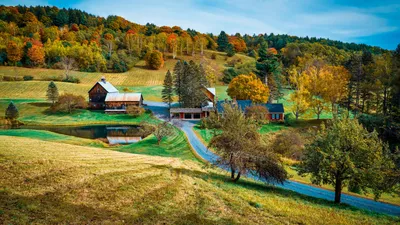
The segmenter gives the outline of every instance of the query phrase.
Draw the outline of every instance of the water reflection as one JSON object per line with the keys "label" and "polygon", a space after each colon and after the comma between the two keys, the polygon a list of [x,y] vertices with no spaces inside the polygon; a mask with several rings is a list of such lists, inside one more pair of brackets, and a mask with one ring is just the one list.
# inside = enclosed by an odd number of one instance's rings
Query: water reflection
{"label": "water reflection", "polygon": [[90,139],[98,139],[113,145],[116,144],[129,144],[137,142],[141,140],[149,134],[145,134],[140,126],[128,125],[92,125],[90,126],[21,126],[20,129],[26,129],[45,130],[61,134]]}

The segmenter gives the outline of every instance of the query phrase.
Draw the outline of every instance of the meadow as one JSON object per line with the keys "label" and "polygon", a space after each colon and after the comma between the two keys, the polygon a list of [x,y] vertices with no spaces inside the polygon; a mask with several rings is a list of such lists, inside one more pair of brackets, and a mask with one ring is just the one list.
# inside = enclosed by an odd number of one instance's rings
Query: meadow
{"label": "meadow", "polygon": [[162,157],[130,154],[96,148],[18,137],[0,136],[0,166],[2,170],[0,174],[0,224],[26,224],[61,223],[82,224],[92,223],[135,224],[303,224],[392,224],[400,222],[398,218],[369,212],[344,205],[337,206],[330,202],[301,195],[292,192],[244,179],[235,184],[230,182],[226,173],[216,169],[204,167],[195,161],[169,157]]}

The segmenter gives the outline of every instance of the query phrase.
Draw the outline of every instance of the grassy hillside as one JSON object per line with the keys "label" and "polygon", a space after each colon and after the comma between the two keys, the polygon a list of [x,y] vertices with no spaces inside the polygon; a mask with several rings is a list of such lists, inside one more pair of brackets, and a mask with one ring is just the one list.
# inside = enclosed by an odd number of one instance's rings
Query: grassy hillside
{"label": "grassy hillside", "polygon": [[391,224],[400,222],[397,218],[375,214],[344,206],[336,206],[326,201],[307,197],[283,190],[265,186],[254,182],[244,181],[234,184],[228,181],[224,173],[210,169],[203,168],[199,163],[172,158],[129,154],[89,147],[85,147],[23,138],[0,136],[0,207],[0,224],[20,224],[68,223],[77,224],[93,223],[134,224],[309,224]]}
{"label": "grassy hillside", "polygon": [[[70,92],[82,95],[86,97],[89,89],[103,76],[115,86],[119,89],[128,88],[136,92],[143,92],[145,100],[161,101],[161,88],[165,75],[168,70],[173,70],[174,66],[178,60],[193,60],[198,63],[206,63],[215,70],[218,77],[222,76],[222,72],[226,67],[227,62],[235,58],[240,58],[243,63],[255,60],[252,58],[238,54],[228,59],[223,53],[214,52],[218,55],[214,61],[211,58],[212,51],[206,51],[204,56],[199,55],[191,56],[184,56],[173,59],[168,55],[168,59],[165,63],[164,67],[159,70],[151,70],[145,67],[145,61],[139,61],[137,65],[130,70],[124,73],[95,73],[72,71],[70,75],[81,80],[79,84],[66,83],[62,82],[56,82],[61,93]],[[10,67],[6,66],[0,66],[0,76],[16,76],[21,77],[30,75],[34,77],[34,81],[22,81],[0,82],[0,98],[35,98],[44,99],[46,96],[46,92],[49,81],[63,76],[64,71],[62,70],[35,68]],[[222,90],[220,99],[226,99],[225,87],[218,87],[218,91]]]}

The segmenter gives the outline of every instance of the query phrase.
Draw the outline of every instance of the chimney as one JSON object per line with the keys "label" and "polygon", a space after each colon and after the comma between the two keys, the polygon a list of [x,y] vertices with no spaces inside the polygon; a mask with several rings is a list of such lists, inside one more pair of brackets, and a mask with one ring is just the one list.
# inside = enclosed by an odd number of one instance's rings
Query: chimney
{"label": "chimney", "polygon": [[106,78],[103,76],[101,79],[102,82],[105,83],[106,83]]}

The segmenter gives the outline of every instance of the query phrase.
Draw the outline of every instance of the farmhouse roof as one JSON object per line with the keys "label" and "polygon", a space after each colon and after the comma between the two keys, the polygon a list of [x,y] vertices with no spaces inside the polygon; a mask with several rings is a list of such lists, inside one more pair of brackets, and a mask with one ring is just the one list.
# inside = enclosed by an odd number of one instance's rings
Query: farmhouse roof
{"label": "farmhouse roof", "polygon": [[170,111],[170,113],[201,113],[202,111],[202,109],[200,108],[171,108]]}
{"label": "farmhouse roof", "polygon": [[[257,104],[253,104],[251,100],[237,100],[236,103],[238,106],[240,110],[245,111],[247,107],[254,105],[258,105],[265,106],[268,110],[269,113],[284,113],[284,107],[282,103],[271,103]],[[219,112],[223,112],[223,105],[226,103],[231,103],[233,102],[218,101],[217,104],[217,111]]]}
{"label": "farmhouse roof", "polygon": [[128,102],[133,101],[133,102],[137,101],[137,102],[142,100],[140,99],[144,99],[143,98],[141,93],[108,93],[106,97],[105,102],[115,102],[113,101],[120,102]]}

